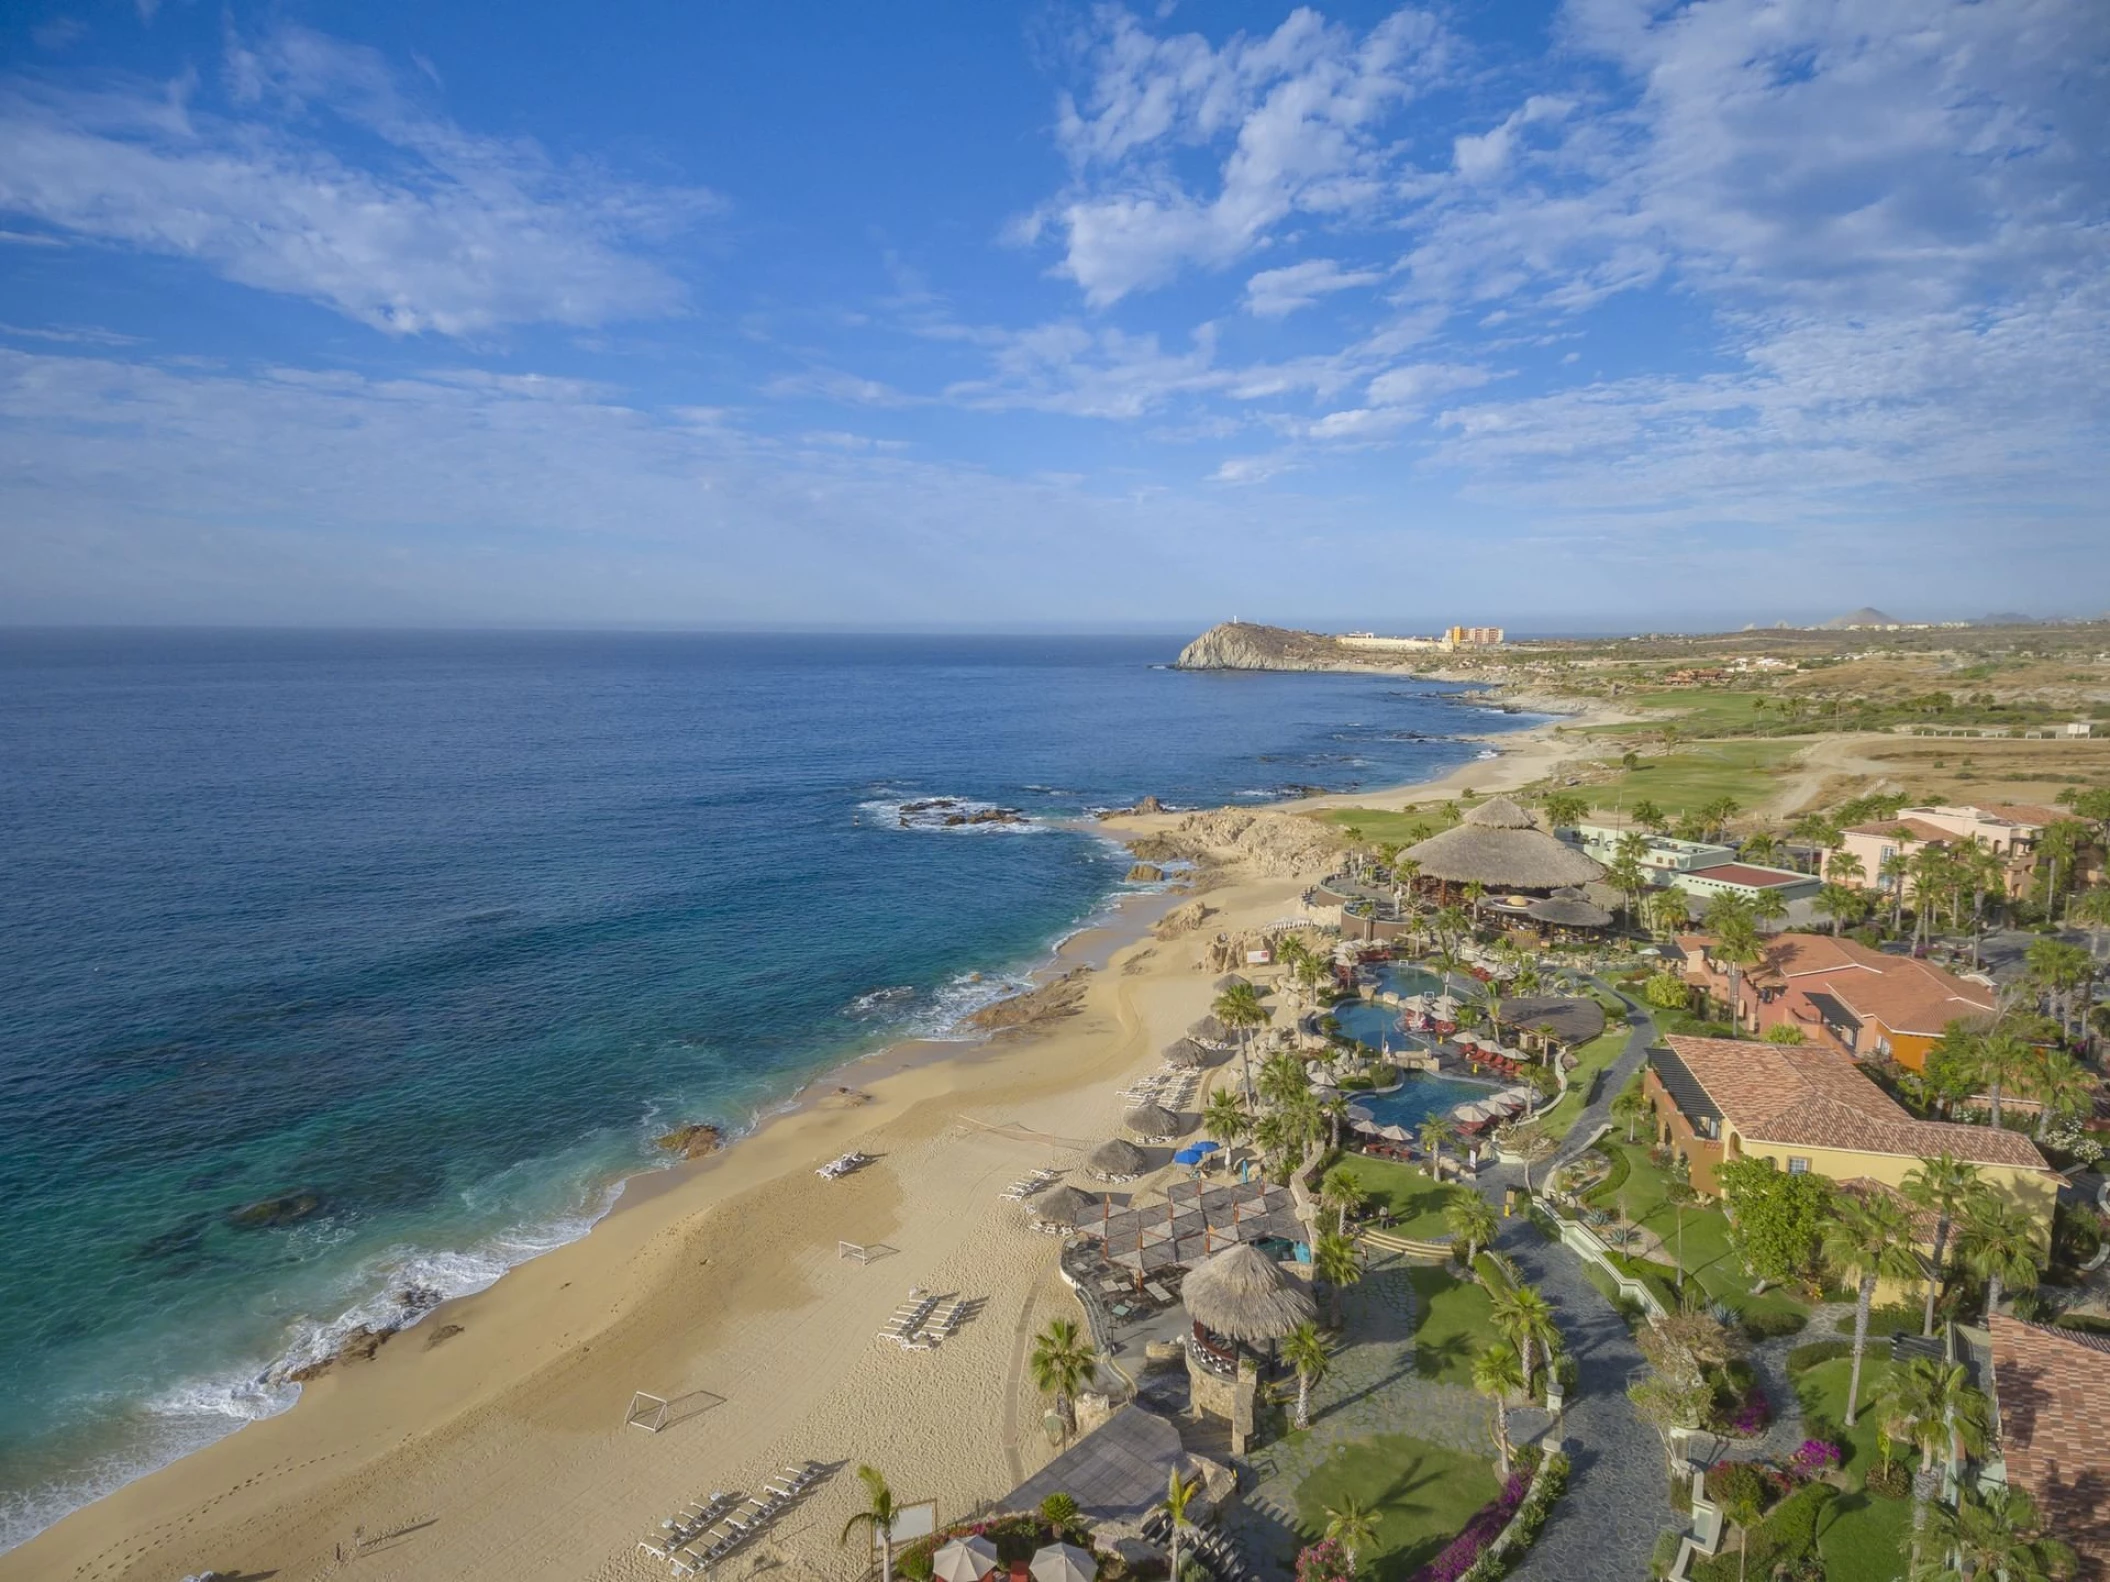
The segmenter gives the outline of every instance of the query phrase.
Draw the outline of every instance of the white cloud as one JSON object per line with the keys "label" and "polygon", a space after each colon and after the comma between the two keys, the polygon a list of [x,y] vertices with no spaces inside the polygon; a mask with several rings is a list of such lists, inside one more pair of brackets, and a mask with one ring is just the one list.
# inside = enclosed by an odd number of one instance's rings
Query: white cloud
{"label": "white cloud", "polygon": [[1375,283],[1385,278],[1380,270],[1344,270],[1332,259],[1310,259],[1290,266],[1258,272],[1247,281],[1245,310],[1257,317],[1280,318],[1315,303],[1321,296]]}
{"label": "white cloud", "polygon": [[[1066,247],[1061,269],[1100,307],[1173,278],[1185,264],[1221,268],[1260,246],[1273,228],[1293,215],[1340,217],[1368,209],[1383,191],[1385,156],[1376,128],[1385,114],[1443,72],[1448,56],[1447,37],[1427,13],[1403,8],[1361,36],[1301,7],[1265,38],[1236,35],[1218,49],[1196,34],[1152,37],[1124,12],[1103,11],[1086,49],[1088,80],[1079,97],[1063,97],[1057,134],[1074,172],[1070,190],[1013,229],[1015,238],[1031,241],[1053,227]],[[1181,176],[1178,157],[1197,149],[1220,150],[1213,190],[1192,188]]]}
{"label": "white cloud", "polygon": [[[409,95],[379,55],[302,30],[285,28],[251,47],[232,43],[228,55],[229,104],[218,112],[201,106],[196,84],[126,85],[89,93],[19,79],[0,87],[0,209],[84,239],[197,259],[240,284],[311,299],[386,333],[464,336],[511,324],[545,322],[585,326],[679,311],[683,287],[664,267],[638,250],[706,212],[716,201],[702,191],[639,187],[590,168],[558,164],[527,140],[486,138],[466,132]],[[333,129],[377,137],[388,155],[368,169],[328,146]]]}

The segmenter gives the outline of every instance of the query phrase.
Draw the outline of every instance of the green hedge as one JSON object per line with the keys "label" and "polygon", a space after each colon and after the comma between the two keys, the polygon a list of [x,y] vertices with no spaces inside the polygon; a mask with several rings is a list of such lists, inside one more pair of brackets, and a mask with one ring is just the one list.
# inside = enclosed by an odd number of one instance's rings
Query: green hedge
{"label": "green hedge", "polygon": [[[1923,1310],[1918,1304],[1891,1304],[1871,1309],[1867,1334],[1871,1336],[1886,1336],[1917,1333],[1922,1328]],[[1851,1336],[1856,1329],[1856,1314],[1848,1311],[1837,1319],[1834,1326],[1839,1333]]]}
{"label": "green hedge", "polygon": [[1790,1375],[1797,1374],[1821,1363],[1851,1356],[1852,1342],[1827,1340],[1808,1343],[1791,1349],[1786,1360]]}

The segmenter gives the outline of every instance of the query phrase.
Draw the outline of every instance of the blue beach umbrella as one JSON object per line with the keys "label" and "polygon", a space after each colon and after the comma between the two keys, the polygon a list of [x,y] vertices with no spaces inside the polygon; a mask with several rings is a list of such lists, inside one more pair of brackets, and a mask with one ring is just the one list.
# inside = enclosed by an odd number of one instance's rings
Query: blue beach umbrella
{"label": "blue beach umbrella", "polygon": [[1197,1165],[1203,1161],[1209,1153],[1217,1150],[1221,1145],[1214,1141],[1204,1140],[1185,1146],[1174,1155],[1175,1163],[1191,1166]]}

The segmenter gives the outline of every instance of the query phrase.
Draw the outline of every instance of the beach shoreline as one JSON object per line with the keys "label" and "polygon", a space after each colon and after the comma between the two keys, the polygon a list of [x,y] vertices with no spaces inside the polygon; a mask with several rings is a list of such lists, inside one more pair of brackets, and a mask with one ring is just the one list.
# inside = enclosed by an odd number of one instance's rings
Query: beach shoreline
{"label": "beach shoreline", "polygon": [[[818,1074],[742,1138],[708,1158],[634,1173],[589,1233],[514,1268],[488,1289],[446,1303],[364,1361],[341,1365],[305,1386],[300,1401],[79,1509],[0,1559],[0,1576],[160,1577],[209,1568],[329,1575],[353,1533],[403,1532],[360,1566],[403,1576],[466,1576],[507,1574],[651,1575],[623,1558],[634,1538],[705,1485],[728,1486],[756,1433],[720,1435],[686,1475],[650,1463],[668,1437],[618,1432],[629,1387],[665,1394],[673,1371],[715,1395],[705,1377],[765,1379],[771,1396],[802,1400],[825,1377],[842,1413],[868,1421],[833,1445],[758,1453],[878,1457],[893,1435],[870,1412],[913,1426],[961,1394],[1003,1402],[972,1435],[949,1437],[942,1468],[916,1448],[945,1510],[996,1497],[1051,1453],[1020,1379],[1021,1337],[1069,1302],[1053,1272],[1053,1241],[1024,1232],[1016,1207],[995,1208],[996,1177],[1073,1153],[1116,1131],[1110,1078],[1144,1064],[1207,1005],[1207,978],[1194,970],[1203,937],[1280,918],[1302,880],[1241,874],[1232,853],[1198,891],[1218,915],[1201,935],[1170,944],[1151,938],[1148,925],[1186,893],[1119,893],[1051,950],[1034,981],[1092,964],[1079,1008],[1056,1022],[977,1041],[903,1040]],[[1016,1332],[1000,1347],[989,1315],[931,1358],[875,1356],[868,1325],[812,1320],[825,1346],[771,1344],[768,1314],[826,1312],[826,1294],[895,1293],[910,1276],[926,1283],[976,1270]],[[1550,772],[1566,718],[1491,736],[1503,749],[1425,782],[1235,810],[1247,814],[1411,804],[1515,787]],[[466,1535],[528,1523],[543,1481],[576,1481],[579,1458],[619,1469],[622,1510],[541,1560]],[[521,1469],[449,1499],[430,1498],[434,1465],[463,1457]],[[833,1257],[836,1241],[904,1239],[901,1224],[920,1221],[945,1232],[866,1267]],[[812,1166],[854,1145],[883,1154],[877,1166],[841,1182],[818,1182]],[[1115,840],[1160,831],[1187,814],[1110,817],[1097,832]],[[800,1206],[843,1211],[831,1227],[799,1222]],[[831,1411],[809,1398],[807,1419],[824,1438]],[[902,1392],[902,1369],[931,1376],[928,1389]],[[828,1571],[818,1549],[801,1563]]]}

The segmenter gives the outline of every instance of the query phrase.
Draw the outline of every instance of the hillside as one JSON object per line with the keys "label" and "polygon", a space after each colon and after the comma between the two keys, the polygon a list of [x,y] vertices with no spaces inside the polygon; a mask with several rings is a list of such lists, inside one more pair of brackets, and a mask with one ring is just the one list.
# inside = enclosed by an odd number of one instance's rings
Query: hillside
{"label": "hillside", "polygon": [[1350,649],[1330,635],[1231,621],[1210,628],[1181,651],[1175,667],[1193,670],[1342,671],[1412,670],[1417,657],[1424,664],[1441,656],[1431,654],[1390,656],[1380,651]]}

